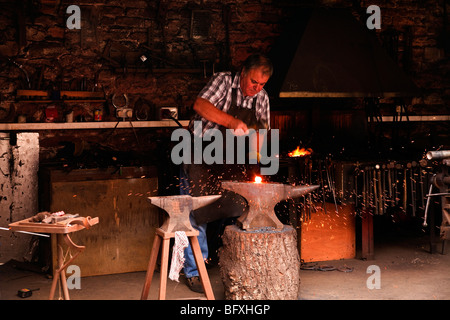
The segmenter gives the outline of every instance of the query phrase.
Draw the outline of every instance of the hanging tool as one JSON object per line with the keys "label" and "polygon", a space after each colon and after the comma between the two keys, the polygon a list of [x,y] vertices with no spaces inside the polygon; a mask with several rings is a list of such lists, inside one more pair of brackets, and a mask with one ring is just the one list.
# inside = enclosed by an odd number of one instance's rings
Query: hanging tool
{"label": "hanging tool", "polygon": [[395,166],[394,173],[394,204],[397,205],[398,205],[400,198],[400,193],[398,185],[399,183],[398,170],[402,169],[400,164],[396,164]]}
{"label": "hanging tool", "polygon": [[367,207],[367,188],[366,175],[366,170],[365,167],[362,171],[362,206],[365,211]]}
{"label": "hanging tool", "polygon": [[[308,205],[309,203],[308,210],[308,215],[309,221],[311,218],[311,212],[313,203],[312,202],[311,193],[309,193],[308,196]],[[306,165],[308,165],[309,183],[310,186],[312,183],[312,162],[309,158],[308,164]]]}
{"label": "hanging tool", "polygon": [[7,58],[7,60],[17,67],[24,73],[26,80],[26,87],[27,89],[31,89],[31,84],[29,76],[27,72],[23,67],[23,65],[19,64],[18,63],[14,61],[9,58]]}
{"label": "hanging tool", "polygon": [[325,167],[327,177],[328,185],[332,194],[335,205],[336,211],[336,213],[338,213],[338,209],[336,199],[334,187],[334,185],[331,181],[330,176],[330,172],[328,171],[332,170],[328,167],[331,167],[331,160],[329,165],[326,164]]}
{"label": "hanging tool", "polygon": [[416,209],[416,180],[414,176],[414,169],[416,165],[414,161],[411,163],[410,174],[410,183],[411,193],[412,211],[412,216],[415,217]]}
{"label": "hanging tool", "polygon": [[407,171],[406,166],[403,171],[404,172],[403,181],[403,209],[406,214],[407,210]]}
{"label": "hanging tool", "polygon": [[[429,204],[432,193],[433,184],[431,182],[430,186],[429,191],[426,197],[427,197],[426,207],[425,208],[424,219],[423,226],[426,227],[427,225],[427,220]],[[432,179],[437,175],[435,174],[434,174]]]}
{"label": "hanging tool", "polygon": [[322,186],[323,203],[323,207],[326,215],[327,212],[326,207],[326,204],[325,187],[323,180],[321,164],[322,163],[320,159],[318,162],[319,166],[318,170],[319,172],[320,185]]}
{"label": "hanging tool", "polygon": [[423,209],[424,207],[424,182],[423,177],[422,168],[419,167],[419,171],[420,195],[421,205],[420,209]]}
{"label": "hanging tool", "polygon": [[377,175],[378,185],[378,195],[379,199],[378,200],[379,210],[379,214],[383,214],[384,212],[384,190],[383,185],[382,174],[380,166],[378,165]]}
{"label": "hanging tool", "polygon": [[373,205],[375,208],[375,214],[377,215],[379,214],[378,197],[378,192],[377,173],[374,169],[370,172],[372,173],[373,183]]}
{"label": "hanging tool", "polygon": [[358,203],[359,205],[358,199],[359,195],[358,194],[358,180],[360,171],[358,165],[358,163],[356,169],[355,167],[354,176],[354,187],[353,191],[355,204],[355,207],[358,208]]}

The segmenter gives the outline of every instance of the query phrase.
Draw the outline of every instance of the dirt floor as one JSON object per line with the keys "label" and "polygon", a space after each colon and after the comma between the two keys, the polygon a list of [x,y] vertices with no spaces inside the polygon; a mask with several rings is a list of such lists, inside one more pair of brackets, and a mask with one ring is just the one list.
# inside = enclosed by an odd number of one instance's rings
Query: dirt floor
{"label": "dirt floor", "polygon": [[[450,296],[450,241],[447,242],[444,254],[441,254],[441,243],[436,244],[437,252],[430,254],[429,236],[394,236],[390,235],[375,242],[375,259],[366,261],[358,258],[345,260],[320,262],[315,263],[316,267],[325,265],[337,268],[347,267],[344,272],[336,270],[332,271],[301,270],[301,286],[299,300],[409,300],[448,300]],[[74,300],[139,300],[146,272],[131,273],[89,277],[81,277],[81,289],[70,289],[70,297]],[[47,300],[52,280],[43,274],[18,269],[13,263],[5,263],[0,268],[0,300]],[[194,293],[187,288],[182,276],[179,283],[168,280],[167,293],[167,299],[204,299],[203,295]],[[224,290],[219,274],[219,266],[208,268],[209,275],[216,299],[224,299]],[[159,273],[156,271],[150,292],[149,299],[157,299],[159,283]],[[16,295],[20,288],[39,289],[33,292],[31,297],[23,299]],[[371,266],[379,266],[379,282],[374,279],[377,275],[370,270]],[[61,296],[57,288],[55,298]],[[374,287],[379,283],[380,287]]]}

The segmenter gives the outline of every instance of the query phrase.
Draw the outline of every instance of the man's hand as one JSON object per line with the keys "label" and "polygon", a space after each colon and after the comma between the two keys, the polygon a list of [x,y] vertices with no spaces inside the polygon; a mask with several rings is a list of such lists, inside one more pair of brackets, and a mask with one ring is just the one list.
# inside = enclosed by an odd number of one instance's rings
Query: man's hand
{"label": "man's hand", "polygon": [[234,119],[230,125],[230,128],[228,129],[234,129],[234,134],[238,136],[240,136],[248,134],[249,132],[247,125],[242,121],[238,119],[234,118]]}
{"label": "man's hand", "polygon": [[241,135],[248,134],[249,131],[246,124],[242,121],[218,109],[212,104],[208,100],[201,98],[197,98],[194,104],[194,110],[201,116],[210,121],[214,122],[227,128],[235,130],[235,135]]}

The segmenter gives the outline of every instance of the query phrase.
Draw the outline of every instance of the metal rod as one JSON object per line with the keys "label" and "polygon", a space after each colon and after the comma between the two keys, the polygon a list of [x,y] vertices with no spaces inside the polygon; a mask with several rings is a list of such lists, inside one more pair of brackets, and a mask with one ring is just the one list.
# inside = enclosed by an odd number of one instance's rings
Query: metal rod
{"label": "metal rod", "polygon": [[321,165],[322,163],[319,159],[318,165],[319,163],[319,169],[318,167],[320,183],[322,187],[323,202],[323,206],[325,214],[327,214],[326,206],[326,202],[325,187],[323,178],[322,173],[322,167]]}
{"label": "metal rod", "polygon": [[23,231],[13,231],[9,228],[0,227],[0,230],[10,231],[15,232],[27,234],[39,236],[46,237],[50,237],[49,235],[45,234],[31,232]]}
{"label": "metal rod", "polygon": [[[433,186],[433,183],[430,183],[430,186],[429,191],[427,196],[428,198],[426,204],[424,216],[424,220],[423,225],[425,228],[427,225],[427,218],[429,205],[430,199],[429,195],[431,195],[432,190]],[[433,230],[432,230],[433,232],[435,231]]]}
{"label": "metal rod", "polygon": [[438,193],[430,194],[430,193],[426,195],[426,197],[437,196],[449,196],[450,194],[450,193]]}
{"label": "metal rod", "polygon": [[[329,186],[332,193],[333,198],[335,206],[336,212],[337,214],[338,212],[338,210],[336,198],[334,186],[334,182],[333,184],[331,183],[330,174],[331,168],[329,168],[326,164],[325,167],[328,182],[328,186]],[[330,165],[331,167],[331,164]]]}
{"label": "metal rod", "polygon": [[431,151],[427,152],[426,156],[428,160],[437,160],[446,158],[450,157],[450,150],[442,150],[440,151]]}

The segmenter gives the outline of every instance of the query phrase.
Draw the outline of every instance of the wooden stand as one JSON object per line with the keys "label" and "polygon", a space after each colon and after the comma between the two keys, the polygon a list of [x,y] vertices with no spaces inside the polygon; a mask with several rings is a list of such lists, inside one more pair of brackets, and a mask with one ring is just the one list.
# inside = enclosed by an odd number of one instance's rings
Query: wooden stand
{"label": "wooden stand", "polygon": [[271,231],[262,229],[258,231],[245,231],[234,225],[226,227],[223,236],[223,247],[219,254],[220,273],[225,287],[225,298],[232,300],[294,300],[298,299],[300,284],[300,261],[297,246],[297,233],[293,227],[285,225],[281,231]]}
{"label": "wooden stand", "polygon": [[86,228],[87,229],[99,222],[99,218],[82,217],[65,220],[61,223],[50,224],[30,222],[28,218],[14,223],[9,224],[12,231],[23,231],[56,234],[57,238],[57,244],[61,243],[61,239],[67,244],[69,249],[72,249],[77,252],[66,262],[64,262],[64,255],[62,247],[58,245],[57,256],[57,267],[54,268],[52,285],[49,296],[49,300],[53,300],[58,280],[60,280],[65,300],[70,300],[65,271],[70,264],[80,253],[84,251],[85,247],[74,244],[69,235],[69,234]]}
{"label": "wooden stand", "polygon": [[[147,300],[155,268],[160,246],[162,241],[161,272],[160,277],[159,300],[165,300],[166,296],[166,288],[167,282],[170,239],[175,237],[175,232],[167,232],[159,228],[156,231],[156,235],[153,244],[146,275],[145,282],[141,296],[141,300]],[[203,258],[197,237],[198,235],[198,231],[187,231],[186,234],[189,240],[192,249],[199,273],[200,278],[207,300],[214,300],[214,296]]]}

